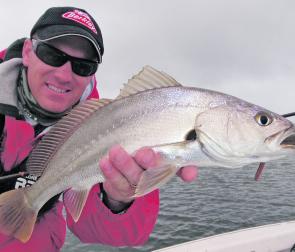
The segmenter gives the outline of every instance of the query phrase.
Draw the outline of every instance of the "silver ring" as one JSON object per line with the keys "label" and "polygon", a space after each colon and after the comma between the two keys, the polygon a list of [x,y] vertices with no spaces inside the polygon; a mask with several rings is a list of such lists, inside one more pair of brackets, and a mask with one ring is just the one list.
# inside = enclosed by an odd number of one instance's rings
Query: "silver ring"
{"label": "silver ring", "polygon": [[138,186],[136,184],[130,183],[130,187],[132,188],[136,188]]}

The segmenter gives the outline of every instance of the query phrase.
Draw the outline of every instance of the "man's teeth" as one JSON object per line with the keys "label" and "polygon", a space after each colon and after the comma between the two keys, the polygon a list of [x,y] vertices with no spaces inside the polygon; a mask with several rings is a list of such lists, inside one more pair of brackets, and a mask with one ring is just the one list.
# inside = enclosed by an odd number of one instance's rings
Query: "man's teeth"
{"label": "man's teeth", "polygon": [[50,85],[48,85],[48,88],[58,93],[62,93],[62,94],[67,92],[67,90],[60,89],[54,86]]}

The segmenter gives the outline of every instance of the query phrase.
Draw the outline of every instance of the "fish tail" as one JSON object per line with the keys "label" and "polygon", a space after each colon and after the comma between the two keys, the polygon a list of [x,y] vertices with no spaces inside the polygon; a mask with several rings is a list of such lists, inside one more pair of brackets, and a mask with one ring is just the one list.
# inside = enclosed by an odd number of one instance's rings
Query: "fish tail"
{"label": "fish tail", "polygon": [[34,225],[36,221],[37,216],[37,212],[31,207],[28,197],[26,196],[25,189],[20,189],[16,190],[12,190],[4,193],[0,195],[0,232],[4,234],[9,236],[13,236],[17,239],[24,243],[29,240],[33,231]]}

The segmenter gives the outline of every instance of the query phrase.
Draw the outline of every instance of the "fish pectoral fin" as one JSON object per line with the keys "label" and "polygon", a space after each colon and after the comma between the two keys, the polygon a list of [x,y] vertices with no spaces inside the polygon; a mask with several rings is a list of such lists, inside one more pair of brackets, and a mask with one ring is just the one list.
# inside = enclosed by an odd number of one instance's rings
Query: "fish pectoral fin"
{"label": "fish pectoral fin", "polygon": [[65,206],[67,210],[70,214],[74,220],[76,222],[77,222],[81,214],[87,199],[90,189],[76,189],[74,188],[67,191],[63,194],[63,201]]}
{"label": "fish pectoral fin", "polygon": [[178,169],[174,166],[170,164],[169,165],[165,165],[160,167],[148,169],[143,172],[141,176],[138,184],[135,191],[134,197],[139,197],[145,195],[150,192],[160,187],[168,182],[176,173]]}

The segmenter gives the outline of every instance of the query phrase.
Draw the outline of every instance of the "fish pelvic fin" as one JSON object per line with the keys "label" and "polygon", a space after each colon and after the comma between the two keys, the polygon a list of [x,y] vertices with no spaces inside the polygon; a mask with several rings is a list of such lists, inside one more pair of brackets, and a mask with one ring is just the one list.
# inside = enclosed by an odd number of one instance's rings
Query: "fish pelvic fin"
{"label": "fish pelvic fin", "polygon": [[124,97],[127,97],[140,92],[153,89],[166,87],[177,86],[181,86],[181,84],[179,83],[173,78],[167,74],[163,72],[157,70],[152,67],[147,65],[143,67],[143,68],[139,73],[135,75],[130,79],[129,79],[127,84],[124,84],[124,86],[120,91],[120,93],[117,99]]}
{"label": "fish pelvic fin", "polygon": [[63,194],[63,198],[64,204],[67,210],[70,214],[75,222],[77,222],[79,219],[85,204],[90,190],[88,189],[80,190],[76,189],[72,189],[70,190],[69,190]]}
{"label": "fish pelvic fin", "polygon": [[37,217],[37,212],[32,208],[26,195],[24,189],[20,189],[16,190],[12,190],[4,193],[0,195],[0,232],[8,236],[13,236],[17,239],[24,243],[28,241],[32,234]]}
{"label": "fish pelvic fin", "polygon": [[178,169],[178,168],[173,165],[168,164],[170,165],[165,165],[160,167],[148,169],[143,172],[141,176],[138,184],[136,188],[135,193],[133,197],[138,197],[143,196],[167,183],[176,173]]}

